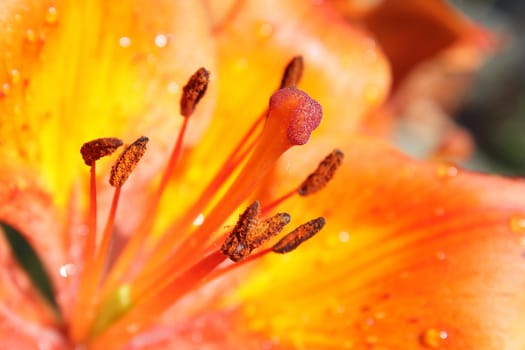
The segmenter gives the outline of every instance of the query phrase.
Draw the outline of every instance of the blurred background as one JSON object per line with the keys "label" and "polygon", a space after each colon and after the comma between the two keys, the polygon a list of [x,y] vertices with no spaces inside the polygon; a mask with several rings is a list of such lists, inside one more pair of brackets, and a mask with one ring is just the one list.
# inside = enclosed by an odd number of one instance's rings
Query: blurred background
{"label": "blurred background", "polygon": [[477,147],[473,158],[465,164],[466,167],[477,170],[494,172],[514,176],[525,176],[525,0],[453,0],[452,2],[462,9],[468,16],[481,22],[501,35],[503,39],[503,45],[489,60],[476,78],[465,101],[458,109],[456,113],[457,122],[472,132],[473,137]]}

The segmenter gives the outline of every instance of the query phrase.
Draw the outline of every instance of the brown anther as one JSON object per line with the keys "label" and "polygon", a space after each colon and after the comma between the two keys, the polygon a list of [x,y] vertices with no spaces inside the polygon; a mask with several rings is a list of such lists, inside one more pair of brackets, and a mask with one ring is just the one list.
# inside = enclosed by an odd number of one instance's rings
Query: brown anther
{"label": "brown anther", "polygon": [[119,147],[123,145],[122,140],[115,138],[100,138],[84,143],[81,148],[80,152],[84,161],[88,166],[92,166],[93,163],[99,159],[105,156],[110,155],[116,151]]}
{"label": "brown anther", "polygon": [[117,160],[113,166],[111,170],[109,182],[111,186],[117,187],[121,187],[135,168],[138,163],[144,154],[146,150],[146,146],[149,139],[143,135],[130,145],[126,147]]}
{"label": "brown anther", "polygon": [[287,65],[284,71],[281,82],[280,88],[283,88],[292,86],[296,86],[299,82],[302,76],[304,68],[304,62],[302,56],[298,55],[298,56],[293,57]]}
{"label": "brown anther", "polygon": [[209,77],[210,73],[204,68],[199,68],[190,78],[187,83],[183,88],[183,93],[180,102],[180,111],[181,115],[187,118],[192,115],[196,107],[200,100],[206,92],[209,81]]}
{"label": "brown anther", "polygon": [[278,213],[273,216],[261,221],[254,230],[250,232],[248,236],[247,243],[251,248],[252,250],[258,248],[270,239],[282,231],[285,226],[290,222],[291,218],[288,213]]}
{"label": "brown anther", "polygon": [[224,242],[221,248],[221,252],[235,262],[240,260],[247,256],[252,251],[247,243],[247,238],[257,225],[259,221],[258,217],[260,213],[260,203],[256,200],[240,215],[237,223],[230,234]]}
{"label": "brown anther", "polygon": [[323,217],[319,217],[308,222],[298,227],[294,230],[285,236],[278,242],[272,247],[272,251],[276,253],[284,254],[289,252],[295,250],[300,244],[309,239],[322,229],[325,224],[325,220]]}
{"label": "brown anther", "polygon": [[307,196],[317,192],[326,186],[333,177],[335,173],[342,163],[344,156],[343,152],[337,149],[333,151],[323,159],[316,170],[308,176],[302,184],[298,188],[298,194],[302,196]]}

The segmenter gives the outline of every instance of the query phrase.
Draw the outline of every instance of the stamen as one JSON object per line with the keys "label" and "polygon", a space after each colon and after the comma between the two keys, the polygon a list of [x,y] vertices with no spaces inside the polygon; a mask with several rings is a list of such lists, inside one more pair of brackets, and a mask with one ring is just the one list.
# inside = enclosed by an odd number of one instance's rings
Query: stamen
{"label": "stamen", "polygon": [[180,109],[181,115],[187,118],[194,112],[196,106],[205,93],[209,82],[209,77],[210,73],[204,68],[200,68],[191,76],[187,84],[183,88],[183,92],[182,97],[180,101]]}
{"label": "stamen", "polygon": [[94,254],[96,238],[97,216],[97,202],[96,179],[96,161],[105,156],[110,155],[116,151],[123,144],[122,140],[115,138],[100,138],[84,143],[81,148],[80,152],[87,166],[90,166],[90,193],[89,220],[88,224],[89,228],[84,249],[84,265],[90,264]]}
{"label": "stamen", "polygon": [[253,250],[261,246],[265,243],[270,239],[282,231],[285,226],[290,222],[291,218],[288,213],[278,213],[262,221],[257,225],[249,240]]}
{"label": "stamen", "polygon": [[112,168],[109,181],[112,186],[117,187],[121,187],[125,182],[140,160],[144,154],[146,150],[146,145],[149,140],[146,136],[142,136],[126,148],[122,153]]}
{"label": "stamen", "polygon": [[306,180],[300,185],[297,191],[302,196],[307,196],[317,192],[326,186],[333,177],[335,173],[342,163],[344,156],[343,152],[337,149],[336,149],[324,158],[321,162],[316,170],[308,176]]}
{"label": "stamen", "polygon": [[83,159],[86,165],[90,166],[96,161],[101,158],[105,156],[110,155],[123,145],[122,139],[114,138],[100,138],[84,143],[80,150]]}
{"label": "stamen", "polygon": [[343,152],[336,149],[324,158],[319,164],[317,169],[308,176],[298,188],[295,188],[282,195],[265,206],[262,210],[262,214],[263,216],[270,212],[279,205],[297,193],[302,196],[306,196],[317,192],[326,186],[331,180],[342,163],[344,156]]}
{"label": "stamen", "polygon": [[285,68],[283,76],[281,81],[280,88],[284,88],[298,85],[303,73],[304,68],[304,64],[303,57],[299,55],[292,58]]}
{"label": "stamen", "polygon": [[106,289],[112,289],[123,274],[125,269],[138,251],[142,248],[145,239],[149,233],[154,221],[156,217],[157,209],[162,196],[177,165],[183,148],[183,143],[190,115],[194,112],[196,106],[205,93],[209,82],[209,72],[204,68],[200,68],[192,75],[184,87],[180,102],[181,115],[185,117],[174,146],[168,163],[152,201],[152,205],[148,208],[143,220],[137,230],[137,234],[133,236],[126,246],[126,248],[116,262],[109,274]]}
{"label": "stamen", "polygon": [[[149,278],[145,275],[154,273],[160,275],[172,273],[174,266],[183,266],[194,261],[191,256],[202,252],[208,245],[210,238],[217,229],[246,198],[253,190],[254,186],[264,177],[283,153],[294,145],[302,145],[308,141],[311,133],[320,123],[322,116],[322,109],[319,103],[311,98],[304,92],[292,87],[276,91],[270,100],[268,116],[261,135],[250,157],[238,175],[217,205],[213,207],[206,217],[206,221],[193,232],[191,236],[180,242],[179,237],[172,235],[156,249],[155,253],[145,266],[141,278]],[[179,241],[179,249],[173,250],[173,245]],[[193,247],[193,251],[189,253],[188,246]],[[170,264],[165,263],[168,259]]]}
{"label": "stamen", "polygon": [[276,253],[283,254],[287,253],[296,249],[300,244],[309,239],[322,229],[325,224],[325,220],[323,217],[319,217],[308,222],[300,226],[285,236],[278,242],[272,247],[272,251]]}
{"label": "stamen", "polygon": [[254,201],[240,216],[238,221],[231,233],[227,238],[221,248],[221,252],[232,260],[236,261],[240,260],[246,256],[251,252],[249,245],[248,238],[250,236],[250,232],[254,230],[258,222],[258,216],[260,212],[260,205],[259,201]]}
{"label": "stamen", "polygon": [[246,209],[240,216],[236,225],[224,242],[221,248],[221,252],[235,262],[237,262],[247,257],[255,249],[259,247],[282,230],[290,221],[290,215],[286,213],[279,213],[271,217],[259,222],[258,216],[260,212],[260,206],[258,201],[256,201]]}

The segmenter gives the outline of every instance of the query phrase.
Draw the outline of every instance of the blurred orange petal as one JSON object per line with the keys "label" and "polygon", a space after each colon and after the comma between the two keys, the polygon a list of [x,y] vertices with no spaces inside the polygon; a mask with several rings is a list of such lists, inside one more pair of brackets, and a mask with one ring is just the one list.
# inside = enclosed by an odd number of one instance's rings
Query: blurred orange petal
{"label": "blurred orange petal", "polygon": [[365,1],[364,4],[358,1],[339,1],[334,1],[336,7],[352,20],[360,23],[374,34],[380,45],[387,55],[392,66],[394,81],[396,87],[410,70],[419,63],[434,56],[442,50],[459,41],[467,41],[485,49],[490,48],[493,44],[493,37],[487,30],[470,21],[444,0],[393,0]]}
{"label": "blurred orange petal", "polygon": [[415,162],[374,141],[355,139],[354,148],[346,150],[344,168],[325,191],[308,200],[296,200],[291,214],[296,225],[321,213],[327,218],[327,226],[314,240],[301,246],[296,253],[280,257],[269,257],[250,273],[233,300],[242,304],[246,327],[266,334],[280,344],[297,348],[336,349],[418,349],[429,348],[452,349],[521,349],[525,344],[521,326],[525,320],[525,181],[469,173],[448,164],[435,165]]}
{"label": "blurred orange petal", "polygon": [[[217,113],[235,119],[236,124],[247,126],[266,106],[268,96],[278,87],[284,65],[295,55],[304,55],[305,71],[299,86],[323,105],[324,115],[323,122],[316,134],[317,139],[345,138],[348,133],[354,131],[356,125],[365,114],[383,101],[388,92],[390,84],[390,70],[384,56],[373,38],[367,33],[348,23],[328,3],[298,0],[246,1],[226,2],[209,0],[210,12],[220,18],[215,34],[218,40],[220,89]],[[213,130],[223,134],[229,126],[224,123]],[[239,115],[238,106],[243,106],[243,113]]]}

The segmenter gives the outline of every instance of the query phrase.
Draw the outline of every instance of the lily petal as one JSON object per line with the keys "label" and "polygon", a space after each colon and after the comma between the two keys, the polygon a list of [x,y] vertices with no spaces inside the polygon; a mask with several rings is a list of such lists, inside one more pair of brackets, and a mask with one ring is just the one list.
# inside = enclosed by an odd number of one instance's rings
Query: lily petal
{"label": "lily petal", "polygon": [[[305,71],[299,86],[322,104],[325,118],[316,134],[318,138],[344,137],[355,129],[357,123],[370,109],[381,103],[388,92],[390,84],[389,66],[374,39],[367,33],[348,23],[328,3],[297,0],[279,1],[250,1],[236,2],[229,10],[229,14],[216,30],[219,48],[220,95],[216,113],[234,118],[236,125],[247,128],[250,122],[265,108],[269,96],[278,87],[283,69],[290,58],[296,55],[304,55]],[[212,129],[224,135],[228,125]],[[216,1],[208,1],[212,11],[218,11]],[[243,114],[239,115],[239,106],[243,106]]]}
{"label": "lily petal", "polygon": [[[0,22],[2,26],[0,41],[1,58],[0,81],[1,138],[0,155],[5,162],[29,164],[42,174],[48,191],[55,194],[57,202],[63,207],[74,180],[82,169],[77,150],[83,142],[102,136],[119,136],[126,140],[136,138],[138,133],[147,133],[155,142],[159,155],[170,144],[181,118],[176,118],[181,87],[192,73],[200,66],[214,67],[211,39],[208,34],[204,11],[200,3],[181,1],[160,1],[153,6],[147,1],[98,1],[81,4],[75,1],[58,1],[52,5],[41,2],[9,0],[0,4]],[[209,97],[194,119],[188,142],[193,142],[207,122],[214,100]],[[190,50],[181,48],[194,47],[197,43],[198,47]],[[150,159],[153,168],[158,163]]]}
{"label": "lily petal", "polygon": [[372,348],[521,349],[525,343],[521,329],[524,319],[525,261],[523,257],[525,232],[525,182],[469,173],[450,165],[417,163],[377,142],[355,139],[354,148],[346,151],[344,168],[324,192],[309,200],[296,201],[291,214],[296,225],[321,214],[327,218],[327,226],[314,240],[301,246],[296,254],[268,258],[248,275],[232,302],[241,304],[244,311],[243,327],[263,333],[284,347],[325,349],[346,348],[365,349]]}
{"label": "lily petal", "polygon": [[392,64],[394,80],[394,85],[398,86],[401,80],[418,64],[425,60],[434,56],[444,49],[455,43],[465,41],[487,49],[494,45],[493,36],[485,29],[470,21],[445,1],[441,0],[432,1],[418,0],[387,0],[367,2],[358,5],[353,1],[345,2],[335,0],[335,5],[352,21],[360,23],[373,33]]}

